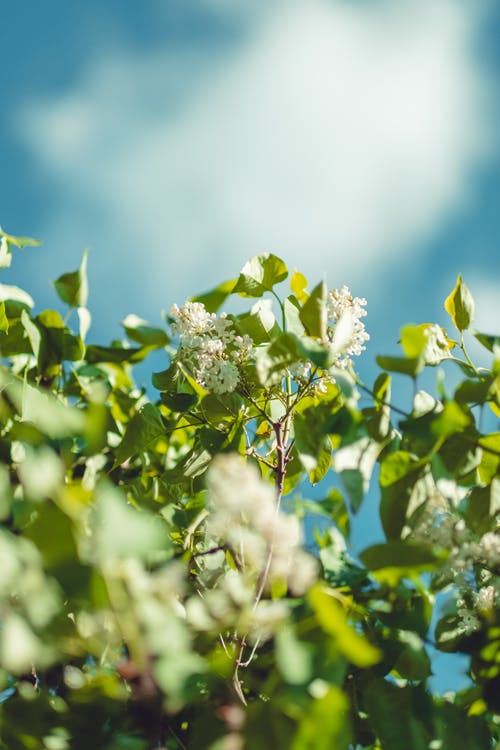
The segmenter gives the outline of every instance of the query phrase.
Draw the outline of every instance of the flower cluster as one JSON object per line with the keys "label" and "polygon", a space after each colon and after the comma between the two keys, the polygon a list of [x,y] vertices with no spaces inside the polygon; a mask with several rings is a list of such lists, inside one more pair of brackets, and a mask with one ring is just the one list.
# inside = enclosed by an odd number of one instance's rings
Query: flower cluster
{"label": "flower cluster", "polygon": [[496,531],[489,531],[481,535],[477,534],[467,526],[460,512],[460,505],[467,494],[467,490],[450,480],[438,480],[434,491],[416,511],[405,531],[405,538],[410,538],[418,542],[440,547],[449,551],[448,557],[434,576],[434,588],[442,590],[451,586],[455,588],[457,625],[454,631],[454,635],[469,635],[481,629],[484,621],[490,622],[494,616],[500,596],[500,583],[496,574],[497,569],[500,565],[500,537]]}
{"label": "flower cluster", "polygon": [[[370,338],[361,319],[367,315],[365,308],[367,302],[365,298],[353,297],[347,286],[343,285],[340,289],[334,289],[329,292],[326,303],[327,328],[326,337],[323,343],[330,348],[334,356],[331,371],[326,371],[316,384],[316,388],[320,391],[325,391],[325,383],[335,381],[335,369],[345,369],[352,364],[352,357],[360,355],[365,349],[365,343]],[[300,360],[289,367],[289,373],[296,380],[304,382],[308,380],[312,370],[311,363],[305,360]]]}
{"label": "flower cluster", "polygon": [[179,358],[186,365],[197,382],[211,392],[221,394],[233,392],[240,382],[240,366],[252,358],[252,342],[249,337],[237,335],[231,322],[223,312],[220,316],[209,313],[202,303],[187,301],[180,309],[175,303],[170,310],[170,315],[173,320],[171,327],[174,333],[178,335],[180,343]]}
{"label": "flower cluster", "polygon": [[222,456],[215,460],[208,474],[208,507],[210,511],[206,526],[208,536],[225,545],[233,556],[239,570],[250,580],[258,581],[270,557],[266,584],[268,588],[275,580],[283,581],[294,595],[302,595],[315,579],[317,571],[316,560],[302,549],[302,536],[300,523],[296,516],[279,513],[273,488],[261,479],[255,467],[248,464],[236,454]]}
{"label": "flower cluster", "polygon": [[366,316],[367,312],[364,308],[367,304],[366,299],[352,296],[347,286],[343,285],[340,289],[335,289],[330,291],[327,298],[328,334],[329,340],[335,343],[338,338],[338,328],[342,323],[346,323],[345,339],[342,343],[341,351],[336,355],[335,367],[345,368],[352,363],[351,357],[360,355],[365,349],[365,342],[369,340],[369,336],[361,319]]}
{"label": "flower cluster", "polygon": [[488,585],[481,586],[477,591],[467,589],[463,589],[459,598],[456,603],[457,608],[458,626],[458,630],[467,635],[481,629],[483,619],[490,623],[494,618],[495,614],[498,610],[497,607],[500,596],[500,584],[498,580],[488,576]]}
{"label": "flower cluster", "polygon": [[316,579],[318,571],[317,561],[302,549],[301,529],[297,518],[278,512],[274,489],[260,478],[256,468],[246,463],[238,454],[216,457],[209,471],[207,481],[208,495],[207,502],[206,537],[195,557],[199,570],[198,578],[203,588],[198,599],[191,599],[187,608],[188,618],[194,622],[204,623],[207,630],[223,626],[247,634],[254,642],[269,637],[289,613],[284,600],[272,601],[261,598],[261,594],[269,591],[274,584],[282,583],[293,596],[303,595]]}

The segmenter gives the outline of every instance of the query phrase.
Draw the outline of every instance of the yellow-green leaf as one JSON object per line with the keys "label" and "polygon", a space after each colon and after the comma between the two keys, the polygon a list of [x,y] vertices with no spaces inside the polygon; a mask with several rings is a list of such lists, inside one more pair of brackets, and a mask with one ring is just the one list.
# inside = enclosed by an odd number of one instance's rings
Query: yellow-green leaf
{"label": "yellow-green leaf", "polygon": [[302,305],[307,299],[309,295],[306,290],[308,282],[306,277],[301,273],[295,270],[294,271],[291,276],[290,283],[290,287],[292,292],[299,301]]}
{"label": "yellow-green leaf", "polygon": [[463,281],[459,273],[455,287],[445,301],[444,307],[451,317],[455,326],[459,331],[463,331],[469,328],[474,316],[474,301],[471,292]]}
{"label": "yellow-green leaf", "polygon": [[329,590],[318,583],[310,591],[308,595],[309,602],[314,610],[319,624],[324,631],[333,637],[340,652],[353,664],[360,667],[368,667],[377,663],[381,657],[380,651],[360,635],[348,624],[346,615],[342,606],[331,594]]}

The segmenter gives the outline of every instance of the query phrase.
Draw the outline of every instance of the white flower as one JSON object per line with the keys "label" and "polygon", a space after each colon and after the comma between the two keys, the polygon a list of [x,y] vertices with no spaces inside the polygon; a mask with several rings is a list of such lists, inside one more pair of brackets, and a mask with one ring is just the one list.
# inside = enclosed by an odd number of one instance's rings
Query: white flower
{"label": "white flower", "polygon": [[318,563],[316,558],[302,550],[299,550],[295,552],[293,569],[289,572],[288,581],[288,585],[291,592],[294,596],[302,596],[312,585],[317,580],[318,574]]}
{"label": "white flower", "polygon": [[475,597],[475,608],[482,614],[489,614],[493,612],[495,601],[495,589],[493,585],[491,585],[480,588]]}
{"label": "white flower", "polygon": [[181,309],[175,303],[170,310],[170,315],[175,321],[172,325],[172,330],[178,334],[182,344],[191,347],[193,339],[199,336],[208,330],[212,325],[214,316],[208,313],[202,303],[193,302],[187,301]]}
{"label": "white flower", "polygon": [[275,493],[273,487],[262,480],[255,466],[248,464],[239,454],[225,454],[214,459],[207,474],[207,486],[209,493],[208,506],[212,511],[219,512],[230,518],[231,522],[244,518],[248,522],[260,517],[269,515],[269,510],[274,513]]}
{"label": "white flower", "polygon": [[465,607],[457,609],[457,613],[461,620],[460,628],[465,634],[469,635],[473,632],[481,628],[481,623],[474,612]]}
{"label": "white flower", "polygon": [[369,340],[369,336],[361,319],[366,316],[367,312],[363,307],[367,305],[366,299],[352,296],[347,286],[343,285],[340,289],[335,289],[329,292],[327,303],[328,329],[328,338],[330,342],[334,342],[336,327],[341,324],[344,328],[347,320],[349,331],[344,342],[344,334],[342,338],[342,351],[337,354],[334,366],[344,368],[351,364],[351,357],[360,355],[365,349],[364,343]]}
{"label": "white flower", "polygon": [[483,556],[487,563],[493,566],[500,564],[500,535],[496,532],[486,532],[481,538],[479,545]]}
{"label": "white flower", "polygon": [[296,380],[306,380],[309,378],[311,371],[311,363],[307,361],[298,361],[289,367],[290,375]]}
{"label": "white flower", "polygon": [[196,381],[208,390],[220,395],[232,392],[238,387],[240,378],[238,366],[244,364],[253,357],[253,347],[251,339],[247,336],[242,337],[236,334],[231,320],[223,313],[218,317],[214,314],[209,314],[202,303],[187,301],[181,309],[175,303],[170,310],[170,314],[174,321],[171,326],[174,333],[178,334],[181,345],[177,356],[188,367]]}
{"label": "white flower", "polygon": [[271,485],[261,479],[255,467],[245,462],[240,455],[221,455],[213,461],[207,476],[208,497],[207,506],[210,512],[206,522],[207,534],[221,545],[227,545],[235,556],[241,572],[254,581],[260,577],[268,561],[269,567],[266,584],[268,588],[276,580],[284,581],[295,595],[303,594],[317,574],[317,566],[314,560],[302,550],[302,528],[296,516],[280,513],[276,505],[275,492]]}
{"label": "white flower", "polygon": [[207,389],[219,395],[232,392],[237,388],[239,381],[239,373],[236,365],[230,361],[222,359],[213,359],[204,371],[200,372],[200,380],[203,381]]}

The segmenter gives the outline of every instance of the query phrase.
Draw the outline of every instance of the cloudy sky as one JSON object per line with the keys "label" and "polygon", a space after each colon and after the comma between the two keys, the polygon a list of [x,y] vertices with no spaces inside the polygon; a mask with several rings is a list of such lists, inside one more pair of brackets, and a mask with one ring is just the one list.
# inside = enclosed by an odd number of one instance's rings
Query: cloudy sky
{"label": "cloudy sky", "polygon": [[500,143],[498,135],[500,60],[500,5],[493,0],[144,0],[88,0],[84,3],[43,2],[3,4],[1,29],[0,223],[6,231],[43,238],[43,248],[22,252],[2,279],[26,287],[43,307],[57,304],[49,280],[78,266],[84,248],[88,246],[94,341],[119,335],[119,321],[130,311],[159,323],[161,310],[238,273],[245,260],[257,253],[271,250],[302,271],[314,282],[326,274],[330,287],[348,283],[355,294],[369,298],[367,324],[373,340],[362,368],[369,370],[375,352],[394,351],[400,327],[407,322],[446,322],[441,303],[461,271],[477,299],[477,327],[500,333]]}
{"label": "cloudy sky", "polygon": [[500,15],[493,2],[452,0],[251,0],[185,0],[67,4],[47,0],[29,8],[16,3],[3,10],[2,47],[10,65],[2,65],[2,121],[0,125],[2,226],[12,233],[31,233],[44,239],[43,250],[22,254],[9,276],[27,285],[42,305],[54,304],[48,280],[77,265],[84,247],[90,247],[91,301],[95,337],[117,334],[119,320],[131,311],[157,321],[161,309],[236,273],[249,256],[271,250],[315,280],[325,274],[331,286],[348,283],[356,294],[368,297],[374,351],[394,341],[402,324],[440,316],[442,300],[460,270],[479,299],[479,322],[500,328],[497,300],[500,264],[496,245],[500,223],[497,120],[499,59],[495,45]]}

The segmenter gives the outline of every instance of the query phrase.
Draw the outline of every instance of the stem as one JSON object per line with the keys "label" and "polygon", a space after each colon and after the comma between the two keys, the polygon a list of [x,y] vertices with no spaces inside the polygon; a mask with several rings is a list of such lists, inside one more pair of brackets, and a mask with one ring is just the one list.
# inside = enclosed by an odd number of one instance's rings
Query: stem
{"label": "stem", "polygon": [[[275,472],[276,504],[275,512],[278,513],[280,508],[286,472],[286,468],[290,446],[287,447],[286,439],[289,431],[289,425],[290,415],[273,424],[276,440],[277,464],[274,468]],[[258,642],[254,646],[248,658],[244,659],[245,650],[247,646],[248,634],[244,634],[240,642],[240,646],[233,673],[233,686],[237,695],[243,704],[246,705],[246,700],[242,689],[242,685],[239,675],[239,669],[248,667],[253,659],[258,646]],[[254,612],[261,600],[267,584],[273,557],[273,545],[271,541],[264,567],[259,577],[258,584],[253,606]]]}
{"label": "stem", "polygon": [[356,378],[356,383],[360,389],[369,395],[379,404],[387,407],[392,411],[406,418],[410,418],[411,414],[408,412],[391,404],[378,396],[358,378]]}
{"label": "stem", "polygon": [[464,339],[463,331],[461,331],[460,334],[460,345],[459,343],[460,348],[464,355],[468,365],[472,368],[477,375],[479,374],[478,370],[472,361],[466,349]]}

